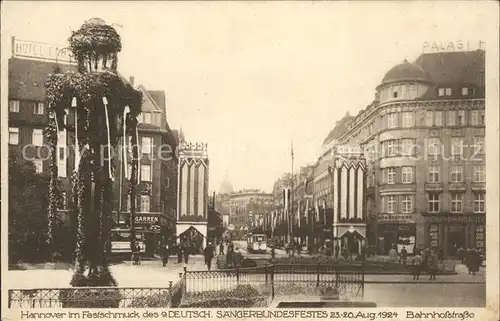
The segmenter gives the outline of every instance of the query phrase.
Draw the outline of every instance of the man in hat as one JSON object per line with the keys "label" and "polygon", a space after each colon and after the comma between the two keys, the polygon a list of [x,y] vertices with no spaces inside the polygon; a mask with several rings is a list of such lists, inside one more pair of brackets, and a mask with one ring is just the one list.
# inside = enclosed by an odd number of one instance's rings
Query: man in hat
{"label": "man in hat", "polygon": [[214,255],[214,248],[213,248],[211,243],[210,243],[205,247],[204,251],[204,255],[205,263],[206,264],[209,271],[211,270],[211,266],[213,257]]}

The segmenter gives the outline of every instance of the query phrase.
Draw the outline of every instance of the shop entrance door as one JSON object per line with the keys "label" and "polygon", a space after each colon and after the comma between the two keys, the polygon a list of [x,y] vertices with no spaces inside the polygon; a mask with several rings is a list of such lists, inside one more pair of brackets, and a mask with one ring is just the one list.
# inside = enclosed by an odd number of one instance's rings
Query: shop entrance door
{"label": "shop entrance door", "polygon": [[192,254],[199,254],[203,253],[203,249],[202,247],[204,239],[203,235],[195,228],[191,226],[190,228],[189,228],[184,232],[180,234],[180,238],[181,242],[185,243],[185,245],[189,247],[191,255]]}
{"label": "shop entrance door", "polygon": [[445,249],[445,255],[454,257],[457,256],[457,252],[459,248],[461,248],[466,249],[465,238],[465,226],[459,225],[450,225],[448,229],[448,240],[447,249]]}
{"label": "shop entrance door", "polygon": [[384,234],[384,254],[387,255],[392,248],[396,245],[398,241],[398,237],[397,232],[393,231],[386,231]]}

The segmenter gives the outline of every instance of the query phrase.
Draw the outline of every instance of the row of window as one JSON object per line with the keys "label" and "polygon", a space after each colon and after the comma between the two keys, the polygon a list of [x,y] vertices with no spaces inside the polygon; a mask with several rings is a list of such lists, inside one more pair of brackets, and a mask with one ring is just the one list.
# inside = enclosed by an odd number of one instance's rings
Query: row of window
{"label": "row of window", "polygon": [[[472,126],[485,126],[485,110],[473,110],[469,111],[461,110],[452,110],[444,112],[442,111],[426,110],[419,123],[420,126],[435,127],[441,127],[445,125],[450,126],[465,126],[468,124]],[[352,135],[352,142],[357,142],[375,133],[377,128],[411,128],[417,125],[416,115],[415,112],[399,112],[395,113],[390,113],[383,116],[366,125],[356,133]]]}
{"label": "row of window", "polygon": [[[143,136],[141,139],[141,148],[142,154],[153,154],[153,141],[152,137]],[[43,129],[32,129],[32,137],[31,144],[35,146],[43,146]],[[19,128],[15,127],[9,127],[9,144],[14,145],[19,145]],[[61,136],[58,140],[61,141]],[[67,144],[63,144],[63,146],[65,145]],[[65,141],[65,136],[64,139]]]}
{"label": "row of window", "polygon": [[[404,138],[406,139],[400,139],[388,140],[381,143],[382,154],[384,157],[399,156],[401,155],[406,156],[415,156],[417,151],[416,144],[416,139]],[[376,153],[373,147],[366,152],[371,153]]]}
{"label": "row of window", "polygon": [[[396,207],[398,195],[389,195],[381,197],[381,209],[382,213],[396,213],[397,209]],[[414,202],[414,195],[400,195],[400,213],[414,213],[414,208],[413,204]]]}
{"label": "row of window", "polygon": [[[381,151],[383,157],[404,156],[416,156],[420,148],[416,144],[416,139],[406,139],[398,139],[388,140],[381,143]],[[455,156],[454,158],[460,158],[460,156],[465,156],[464,151],[469,148],[470,152],[470,156],[481,155],[485,153],[484,136],[478,136],[473,138],[473,143],[469,146],[466,145],[463,137],[452,137],[450,145],[450,155]],[[427,155],[437,156],[444,152],[444,145],[438,137],[427,138]],[[374,145],[366,148],[367,156],[373,159],[376,152]]]}
{"label": "row of window", "polygon": [[[450,110],[445,112],[433,110],[426,110],[424,124],[429,127],[454,126],[464,126],[468,125],[477,126],[485,124],[485,110],[473,110],[469,111],[463,110]],[[384,123],[387,128],[410,128],[415,126],[415,112],[395,112],[384,115]]]}
{"label": "row of window", "polygon": [[[33,114],[38,115],[43,115],[44,113],[44,103],[42,102],[33,102]],[[19,113],[20,111],[20,101],[18,100],[10,100],[9,103],[9,112],[14,113]]]}
{"label": "row of window", "polygon": [[[414,213],[414,195],[387,195],[381,197],[381,213],[396,213],[397,211],[398,197],[400,201],[399,211],[402,213]],[[428,193],[428,200],[427,209],[429,213],[439,213],[441,209],[441,201],[439,193]],[[451,213],[463,213],[463,193],[458,192],[456,193],[451,193]],[[473,211],[476,213],[485,213],[485,192],[478,192],[472,194],[474,195],[473,206]]]}
{"label": "row of window", "polygon": [[[464,126],[468,124],[474,126],[485,125],[485,110],[474,110],[468,111],[469,116],[467,119],[467,111],[463,110],[448,110],[444,116],[443,111],[428,110],[425,113],[425,125],[430,127],[435,126],[439,127],[445,124],[448,126]],[[446,119],[443,117],[446,116]]]}
{"label": "row of window", "polygon": [[157,126],[161,126],[161,113],[159,112],[143,112],[138,115],[137,119],[139,123],[150,124]]}
{"label": "row of window", "polygon": [[[395,184],[399,183],[406,184],[410,184],[414,182],[414,167],[404,166],[399,168],[395,167],[384,168],[382,171],[382,184]],[[464,170],[463,166],[450,166],[450,183],[460,183],[464,182]],[[484,165],[473,166],[473,182],[478,183],[484,183],[486,180],[486,174]],[[441,182],[440,171],[440,167],[436,166],[429,166],[427,180],[430,183],[437,183]],[[398,174],[401,173],[398,178]]]}
{"label": "row of window", "polygon": [[[457,157],[454,158],[459,158],[464,155],[465,148],[470,150],[470,156],[483,155],[485,152],[485,145],[484,136],[474,136],[472,145],[468,146],[465,143],[463,137],[452,137],[450,145],[450,155]],[[435,137],[427,138],[427,151],[428,155],[439,156],[444,150],[444,145],[439,138]]]}
{"label": "row of window", "polygon": [[[464,181],[463,166],[451,166],[450,173],[450,181],[453,183],[460,183]],[[486,180],[485,175],[486,177],[485,166],[483,165],[473,166],[473,182],[484,183]],[[440,173],[440,167],[434,166],[429,166],[428,169],[428,177],[427,181],[430,183],[437,183],[441,182]]]}
{"label": "row of window", "polygon": [[[151,211],[151,199],[149,195],[140,195],[139,209],[139,212],[147,213]],[[66,192],[62,192],[61,194],[62,198],[61,206],[57,209],[62,210],[68,209],[67,208],[67,197]],[[131,207],[130,197],[127,197],[127,200],[126,211],[130,211]]]}
{"label": "row of window", "polygon": [[[140,167],[140,174],[139,181],[147,182],[151,182],[152,180],[151,169],[151,165],[147,165],[143,164]],[[38,173],[43,173],[43,163],[42,159],[38,158],[37,158],[33,160],[37,174]],[[58,176],[61,177],[66,177],[66,167],[64,162],[64,165],[58,162]],[[128,170],[131,170],[130,166]]]}
{"label": "row of window", "polygon": [[[137,116],[139,123],[152,124],[157,126],[161,126],[161,113],[159,112],[151,113],[153,112],[143,112]],[[32,107],[33,105],[33,114],[38,115],[44,115],[45,108],[43,102],[38,102],[34,101]],[[14,113],[20,113],[20,100],[9,100],[9,112]]]}
{"label": "row of window", "polygon": [[[414,167],[406,166],[401,167],[390,167],[382,170],[382,178],[381,180],[382,184],[395,184],[399,183],[406,184],[410,184],[414,182]],[[464,170],[463,166],[451,166],[450,171],[450,183],[460,183],[464,182]],[[427,169],[427,183],[441,183],[441,178],[440,167],[436,166],[429,166]],[[473,166],[473,172],[472,181],[475,183],[486,183],[486,173],[484,165]],[[376,183],[375,173],[367,174],[367,187],[373,187]]]}
{"label": "row of window", "polygon": [[[43,146],[43,129],[33,129],[32,132],[32,139],[31,144],[35,146]],[[18,145],[19,143],[19,128],[15,127],[9,127],[9,144],[12,145]]]}
{"label": "row of window", "polygon": [[419,95],[418,90],[418,85],[413,83],[405,84],[391,85],[384,88],[380,91],[380,98],[381,102],[391,99],[414,99]]}
{"label": "row of window", "polygon": [[[451,88],[438,88],[438,96],[442,97],[445,96],[451,96],[453,91],[452,90]],[[475,93],[475,88],[469,89],[471,88],[466,87],[462,87],[461,90],[461,95],[464,96],[474,95]]]}
{"label": "row of window", "polygon": [[397,183],[410,184],[414,182],[414,167],[405,166],[400,168],[400,178],[399,180],[396,174],[396,167],[392,167],[382,169],[383,184],[395,184]]}
{"label": "row of window", "polygon": [[[413,99],[418,96],[417,89],[419,87],[412,83],[407,85],[395,85],[389,86],[384,90],[381,91],[381,100],[384,101],[390,98],[394,99],[399,98]],[[438,88],[437,91],[438,96],[442,97],[451,96],[453,92],[451,88]],[[465,97],[475,93],[475,89],[473,88],[471,89],[467,87],[461,87],[461,95]]]}
{"label": "row of window", "polygon": [[[428,204],[427,209],[429,213],[437,213],[441,210],[441,206],[440,193],[428,193]],[[451,213],[463,213],[463,192],[457,192],[455,193],[451,193]],[[477,192],[473,193],[474,197],[473,204],[473,213],[485,213],[485,192]]]}

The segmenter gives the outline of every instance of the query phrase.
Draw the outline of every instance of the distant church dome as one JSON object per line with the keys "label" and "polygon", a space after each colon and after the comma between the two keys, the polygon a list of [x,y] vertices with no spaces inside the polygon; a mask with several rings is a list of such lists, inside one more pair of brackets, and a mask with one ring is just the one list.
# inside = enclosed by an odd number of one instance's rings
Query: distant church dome
{"label": "distant church dome", "polygon": [[227,173],[226,172],[226,176],[222,183],[221,183],[219,191],[220,194],[229,194],[233,192],[234,190],[232,185],[230,181],[229,180]]}

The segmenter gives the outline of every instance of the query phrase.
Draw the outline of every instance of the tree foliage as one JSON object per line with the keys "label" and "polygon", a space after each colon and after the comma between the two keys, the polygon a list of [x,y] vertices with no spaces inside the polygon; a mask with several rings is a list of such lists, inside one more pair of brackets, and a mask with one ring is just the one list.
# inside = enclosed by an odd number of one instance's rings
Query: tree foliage
{"label": "tree foliage", "polygon": [[[14,264],[20,262],[43,262],[54,259],[47,257],[50,253],[47,242],[47,233],[48,227],[46,214],[49,201],[49,176],[44,174],[37,174],[33,163],[22,159],[14,155],[9,155],[9,222],[8,226],[9,264]],[[53,251],[59,255],[56,259],[65,260],[71,260],[73,243],[72,239],[72,226],[65,225],[60,218],[56,216],[54,224],[54,235],[56,247]],[[59,194],[58,202],[60,206],[61,199]]]}
{"label": "tree foliage", "polygon": [[37,174],[33,163],[21,160],[14,156],[10,156],[9,162],[9,263],[12,264],[18,261],[32,261],[43,260],[46,248],[45,245],[45,240],[47,229],[46,218],[45,214],[48,203],[48,176]]}

